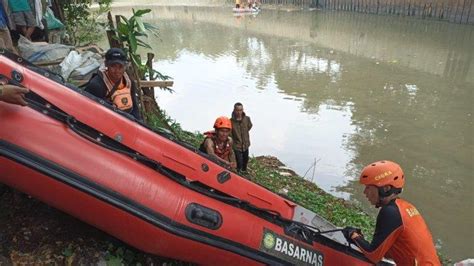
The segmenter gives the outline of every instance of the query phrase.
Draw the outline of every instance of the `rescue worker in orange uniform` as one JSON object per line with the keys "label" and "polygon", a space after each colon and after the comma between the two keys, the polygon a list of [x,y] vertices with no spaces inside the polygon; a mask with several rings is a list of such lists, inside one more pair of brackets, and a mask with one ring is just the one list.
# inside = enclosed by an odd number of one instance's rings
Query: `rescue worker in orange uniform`
{"label": "rescue worker in orange uniform", "polygon": [[234,152],[232,148],[233,144],[232,138],[229,136],[232,128],[232,124],[229,118],[223,116],[219,117],[215,120],[214,126],[215,132],[205,132],[206,138],[203,144],[205,152],[218,160],[223,163],[228,167],[235,170],[236,166],[236,160]]}
{"label": "rescue worker in orange uniform", "polygon": [[105,63],[106,69],[99,70],[96,75],[93,76],[85,87],[85,91],[90,93],[99,98],[104,99],[122,111],[132,114],[137,120],[141,120],[138,103],[137,90],[134,84],[125,71],[128,63],[125,53],[120,48],[110,48],[105,55]]}
{"label": "rescue worker in orange uniform", "polygon": [[430,231],[424,220],[416,208],[410,203],[398,197],[401,192],[405,182],[405,176],[400,166],[394,162],[388,161],[379,161],[368,165],[364,168],[360,176],[360,183],[365,185],[364,193],[371,204],[380,209],[377,219],[376,226],[372,242],[370,243],[364,239],[360,229],[349,227],[343,228],[343,233],[348,242],[357,245],[368,259],[375,263],[379,262],[384,257],[393,259],[397,265],[441,265],[435,249]]}

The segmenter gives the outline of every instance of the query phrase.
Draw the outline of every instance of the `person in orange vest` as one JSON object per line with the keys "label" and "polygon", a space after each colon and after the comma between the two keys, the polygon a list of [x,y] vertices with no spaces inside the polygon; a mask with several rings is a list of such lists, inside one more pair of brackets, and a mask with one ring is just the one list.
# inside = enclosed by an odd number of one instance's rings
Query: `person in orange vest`
{"label": "person in orange vest", "polygon": [[229,136],[232,128],[232,124],[229,118],[223,116],[216,119],[214,125],[214,131],[207,132],[205,133],[206,137],[203,143],[204,152],[215,158],[226,165],[228,167],[235,170],[236,166],[236,160],[234,152],[232,148],[233,144],[232,138]]}
{"label": "person in orange vest", "polygon": [[410,203],[402,199],[397,195],[402,192],[405,181],[404,173],[399,165],[390,161],[379,161],[368,165],[363,169],[359,180],[361,184],[365,185],[364,193],[370,203],[380,210],[377,217],[376,227],[372,241],[370,243],[364,239],[360,229],[349,227],[344,228],[342,232],[349,243],[357,245],[365,256],[370,260],[375,263],[379,262],[384,256],[393,260],[398,265],[441,265],[435,249],[430,231],[424,220],[418,210]]}
{"label": "person in orange vest", "polygon": [[106,69],[99,70],[96,75],[93,75],[85,88],[86,91],[99,98],[104,99],[119,109],[132,115],[138,120],[141,120],[140,111],[139,111],[137,91],[135,84],[131,80],[125,71],[128,64],[127,56],[125,54],[120,48],[110,48],[105,55],[105,63]]}
{"label": "person in orange vest", "polygon": [[4,83],[0,81],[0,101],[4,101],[3,102],[24,106],[28,105],[25,99],[25,95],[29,90],[25,88],[16,86],[15,85],[5,84]]}

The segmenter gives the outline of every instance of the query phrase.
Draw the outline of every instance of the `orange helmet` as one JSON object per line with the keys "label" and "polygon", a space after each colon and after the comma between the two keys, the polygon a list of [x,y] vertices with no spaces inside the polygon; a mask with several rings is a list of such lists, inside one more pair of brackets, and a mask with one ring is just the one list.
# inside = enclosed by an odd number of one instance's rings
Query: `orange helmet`
{"label": "orange helmet", "polygon": [[229,118],[228,118],[224,116],[220,116],[222,117],[218,117],[215,121],[214,126],[215,129],[219,129],[223,128],[232,129],[232,124]]}
{"label": "orange helmet", "polygon": [[390,185],[395,188],[402,189],[404,185],[405,181],[403,170],[401,168],[398,164],[390,161],[379,161],[370,164],[365,167],[362,171],[359,182],[365,185],[373,185],[380,188],[385,186]]}

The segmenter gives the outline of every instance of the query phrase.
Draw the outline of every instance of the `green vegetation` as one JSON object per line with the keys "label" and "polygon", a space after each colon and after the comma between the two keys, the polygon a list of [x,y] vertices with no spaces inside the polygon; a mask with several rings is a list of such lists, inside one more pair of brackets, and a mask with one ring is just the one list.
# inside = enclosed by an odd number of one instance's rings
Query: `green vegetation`
{"label": "green vegetation", "polygon": [[147,124],[152,128],[157,130],[165,128],[172,132],[177,139],[187,142],[191,144],[195,147],[199,147],[204,138],[203,134],[196,132],[193,133],[188,131],[183,130],[180,124],[176,120],[172,119],[163,111],[159,115],[154,113],[150,114],[147,114]]}
{"label": "green vegetation", "polygon": [[132,63],[138,71],[137,76],[142,77],[149,73],[151,81],[157,78],[165,80],[170,78],[169,76],[163,75],[143,62],[137,50],[140,46],[152,50],[151,46],[142,39],[148,37],[148,32],[159,37],[158,28],[148,23],[142,21],[143,16],[151,11],[151,9],[136,10],[132,9],[133,14],[129,19],[121,15],[117,25],[116,33],[118,41],[126,45],[125,49],[131,59]]}
{"label": "green vegetation", "polygon": [[107,24],[102,20],[103,15],[109,11],[112,0],[98,0],[99,8],[94,11],[90,11],[90,0],[64,0],[60,2],[64,11],[66,32],[69,36],[69,43],[76,46],[87,45],[99,41],[103,35],[103,30]]}
{"label": "green vegetation", "polygon": [[361,228],[365,235],[370,237],[373,231],[375,224],[374,219],[364,212],[358,207],[343,200],[335,197],[325,192],[314,184],[297,175],[289,176],[282,176],[276,167],[268,167],[268,164],[262,164],[260,160],[253,158],[250,161],[250,168],[253,181],[269,189],[274,192],[279,192],[284,190],[288,190],[287,197],[310,210],[317,213],[337,226],[343,227],[349,225],[356,227]]}
{"label": "green vegetation", "polygon": [[[152,264],[151,256],[122,244],[117,244],[109,243],[104,258],[108,266],[134,265],[138,266]],[[171,265],[169,266],[177,265],[192,265],[188,263],[172,260],[163,259],[160,261],[161,265]],[[154,261],[156,263],[156,257]]]}

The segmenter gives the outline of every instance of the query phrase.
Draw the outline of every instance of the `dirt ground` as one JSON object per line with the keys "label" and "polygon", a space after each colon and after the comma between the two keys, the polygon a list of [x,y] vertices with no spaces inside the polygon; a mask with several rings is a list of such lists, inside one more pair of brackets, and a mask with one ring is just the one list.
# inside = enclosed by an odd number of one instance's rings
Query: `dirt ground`
{"label": "dirt ground", "polygon": [[164,259],[141,252],[108,235],[101,231],[80,221],[37,200],[0,184],[0,265],[133,265],[190,265],[169,259]]}

